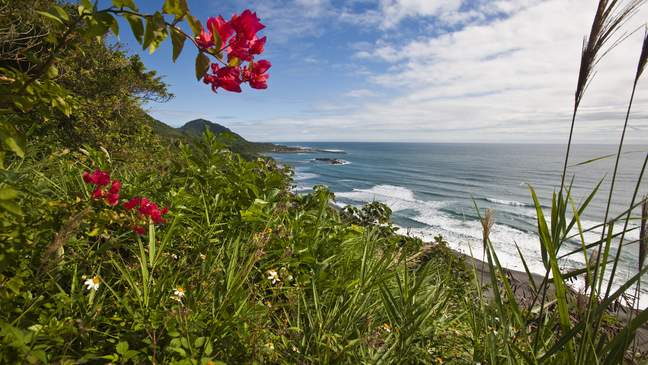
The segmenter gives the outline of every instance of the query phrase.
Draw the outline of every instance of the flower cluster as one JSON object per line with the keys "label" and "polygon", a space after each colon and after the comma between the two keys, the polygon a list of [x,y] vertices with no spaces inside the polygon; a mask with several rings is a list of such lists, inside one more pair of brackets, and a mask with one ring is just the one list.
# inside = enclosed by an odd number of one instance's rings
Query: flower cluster
{"label": "flower cluster", "polygon": [[[214,93],[219,88],[234,92],[241,92],[241,83],[249,83],[250,87],[257,89],[267,89],[268,70],[271,66],[270,62],[266,60],[254,61],[254,57],[264,52],[266,37],[258,38],[256,33],[265,27],[255,13],[249,10],[245,10],[239,15],[234,15],[228,22],[220,16],[208,18],[207,29],[202,29],[200,35],[195,39],[200,49],[214,55],[223,62],[224,66],[220,66],[216,63],[211,64],[211,73],[206,73],[203,78],[204,84],[210,84]],[[223,61],[222,52],[227,56],[227,63]],[[248,62],[245,67],[242,62]]]}
{"label": "flower cluster", "polygon": [[[119,180],[111,180],[109,172],[96,169],[93,173],[87,171],[83,173],[83,179],[86,183],[97,186],[91,195],[93,199],[104,199],[109,206],[116,206],[119,204],[120,192],[122,185]],[[148,224],[148,219],[155,224],[163,224],[167,222],[163,216],[168,213],[168,207],[161,208],[155,203],[144,197],[134,197],[121,205],[129,212],[137,207],[137,212],[140,219],[146,221]],[[139,235],[145,235],[145,229],[141,224],[145,222],[140,222],[133,227],[133,231]]]}
{"label": "flower cluster", "polygon": [[[133,197],[122,205],[127,210],[132,210],[137,209],[140,218],[149,219],[155,224],[162,224],[166,223],[166,219],[163,216],[168,213],[168,208],[165,207],[160,209],[158,205],[144,197]],[[133,229],[135,233],[142,235],[146,232],[141,225],[136,225]]]}
{"label": "flower cluster", "polygon": [[[92,199],[104,199],[106,203],[112,206],[116,206],[119,201],[119,193],[121,189],[121,182],[118,180],[111,180],[110,175],[107,171],[97,169],[91,173],[87,171],[83,173],[83,179],[86,183],[97,186],[92,193]],[[109,184],[110,186],[106,192],[105,188]]]}

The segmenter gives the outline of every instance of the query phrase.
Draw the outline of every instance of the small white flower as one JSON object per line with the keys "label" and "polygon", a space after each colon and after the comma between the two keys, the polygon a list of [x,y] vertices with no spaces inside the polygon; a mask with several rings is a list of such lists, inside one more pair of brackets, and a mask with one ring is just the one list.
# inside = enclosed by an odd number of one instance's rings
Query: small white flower
{"label": "small white flower", "polygon": [[292,351],[298,353],[300,353],[299,349],[295,346],[293,344],[292,349]]}
{"label": "small white flower", "polygon": [[179,259],[177,258],[179,257],[175,254],[172,254],[171,257],[175,260]]}
{"label": "small white flower", "polygon": [[97,291],[99,287],[100,283],[100,279],[99,276],[94,275],[93,277],[86,280],[85,279],[84,286],[85,284],[87,290],[92,290]]}
{"label": "small white flower", "polygon": [[204,261],[205,259],[206,261],[206,255],[201,253],[202,254],[199,254],[200,259]]}
{"label": "small white flower", "polygon": [[185,289],[182,287],[178,287],[173,290],[173,295],[171,298],[179,302],[181,302],[183,297],[185,297]]}
{"label": "small white flower", "polygon": [[277,272],[273,270],[268,270],[267,274],[269,276],[266,278],[272,282],[272,284],[276,284],[276,283],[281,281]]}

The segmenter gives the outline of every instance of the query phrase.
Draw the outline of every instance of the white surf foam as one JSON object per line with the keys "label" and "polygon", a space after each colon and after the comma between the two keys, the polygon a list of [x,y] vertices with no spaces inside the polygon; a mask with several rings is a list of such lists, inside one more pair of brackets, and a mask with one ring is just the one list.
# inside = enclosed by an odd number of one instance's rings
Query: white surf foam
{"label": "white surf foam", "polygon": [[[477,220],[462,220],[450,216],[439,209],[450,202],[425,201],[417,199],[413,191],[404,187],[389,185],[378,185],[368,189],[355,189],[350,192],[337,192],[336,196],[359,203],[378,201],[387,205],[395,212],[405,210],[412,210],[417,213],[409,218],[429,226],[425,228],[408,229],[401,227],[399,233],[412,235],[429,242],[433,240],[436,235],[440,234],[449,242],[449,246],[455,250],[474,257],[478,259],[482,259],[482,230],[481,223]],[[545,275],[545,268],[541,260],[540,242],[538,236],[532,232],[528,232],[503,224],[495,224],[492,229],[490,237],[502,265],[506,268],[524,272],[524,267],[516,247],[517,244],[531,272],[536,274]],[[574,254],[560,261],[561,268],[565,270],[584,267],[585,262],[582,254]],[[600,239],[601,227],[583,234],[587,244]],[[633,274],[622,263],[618,269],[618,283],[622,283]],[[574,289],[578,290],[584,287],[584,278],[579,278],[570,284]],[[638,239],[639,233],[633,231],[626,235],[626,242]],[[596,226],[596,221],[580,221],[584,229]],[[642,308],[648,306],[648,292],[643,294],[640,300]],[[570,247],[565,246],[561,254],[568,252],[578,247],[574,245]],[[574,227],[569,234],[578,234],[578,228]],[[342,207],[347,205],[339,202],[335,204]],[[535,212],[529,214],[535,220]],[[613,288],[619,286],[615,284]]]}
{"label": "white surf foam", "polygon": [[523,203],[517,201],[513,201],[497,199],[493,198],[486,198],[487,201],[497,204],[504,205],[520,207],[527,207],[531,205]]}
{"label": "white surf foam", "polygon": [[296,171],[295,173],[294,180],[297,181],[302,181],[316,178],[320,176],[320,175],[312,173],[306,172],[302,172]]}
{"label": "white surf foam", "polygon": [[329,164],[334,166],[338,166],[351,164],[351,162],[346,160],[340,159],[335,159],[337,163],[332,163],[331,161],[325,160],[319,160],[316,158],[314,158],[310,160],[310,162],[317,163],[325,164]]}

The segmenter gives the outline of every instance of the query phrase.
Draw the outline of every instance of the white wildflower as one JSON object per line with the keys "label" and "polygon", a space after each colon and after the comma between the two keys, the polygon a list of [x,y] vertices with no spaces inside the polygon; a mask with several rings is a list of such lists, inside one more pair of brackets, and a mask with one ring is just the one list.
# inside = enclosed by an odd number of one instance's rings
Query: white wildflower
{"label": "white wildflower", "polygon": [[86,280],[85,279],[84,286],[85,284],[87,290],[92,290],[97,291],[99,287],[100,283],[100,279],[99,276],[94,275],[93,277]]}
{"label": "white wildflower", "polygon": [[180,302],[183,300],[181,299],[185,297],[185,289],[182,287],[178,287],[173,290],[173,295],[171,298],[179,302]]}
{"label": "white wildflower", "polygon": [[277,272],[277,271],[272,270],[268,270],[267,275],[268,273],[268,277],[266,278],[272,282],[272,284],[276,284],[276,283],[281,281]]}

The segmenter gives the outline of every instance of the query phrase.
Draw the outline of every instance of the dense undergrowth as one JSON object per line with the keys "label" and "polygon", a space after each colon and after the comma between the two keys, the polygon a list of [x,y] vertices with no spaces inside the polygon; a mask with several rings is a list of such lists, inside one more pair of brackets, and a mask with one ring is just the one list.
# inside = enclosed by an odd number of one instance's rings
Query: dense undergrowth
{"label": "dense undergrowth", "polygon": [[[421,241],[395,235],[387,226],[390,210],[368,211],[362,217],[375,216],[375,222],[361,222],[348,214],[343,218],[330,204],[333,195],[322,186],[306,197],[290,194],[291,172],[267,159],[244,159],[224,147],[208,132],[201,142],[189,145],[157,135],[141,107],[143,101],[169,98],[164,84],[135,57],[126,56],[117,46],[91,40],[62,51],[54,80],[71,93],[64,95],[75,112],[69,113],[42,103],[26,111],[2,114],[26,137],[25,155],[5,154],[0,187],[12,197],[0,212],[0,363],[218,363],[295,363],[430,362],[466,358],[470,341],[460,305],[470,293],[455,282],[466,279],[462,269],[448,270],[447,262],[459,262],[441,244],[424,259],[408,260],[420,248]],[[11,13],[3,25],[35,33],[53,30],[34,10],[46,10],[53,2],[37,0],[3,4],[3,11]],[[131,196],[144,196],[167,208],[166,224],[150,225],[143,236],[133,232],[132,213],[120,205]],[[84,171],[104,170],[121,182],[121,204],[113,206],[92,197],[92,186],[83,180]],[[4,57],[2,66],[29,71],[33,60]],[[39,39],[41,56],[52,50]]]}
{"label": "dense undergrowth", "polygon": [[[289,194],[289,176],[273,162],[261,159],[248,162],[214,144],[211,134],[196,148],[184,148],[162,169],[148,172],[111,159],[109,151],[54,153],[44,160],[27,159],[10,171],[23,188],[20,205],[28,208],[23,216],[3,220],[3,243],[15,242],[13,252],[5,250],[3,284],[0,292],[2,355],[4,362],[42,362],[107,360],[168,363],[175,359],[218,360],[230,363],[261,362],[337,362],[355,363],[377,359],[407,362],[466,355],[468,337],[462,331],[459,304],[466,294],[457,282],[460,272],[449,272],[444,261],[451,252],[441,249],[434,252],[440,259],[412,267],[406,261],[421,242],[341,221],[338,212],[328,205],[332,195],[324,187],[303,198]],[[80,174],[97,166],[122,180],[122,194],[146,196],[169,208],[168,224],[153,227],[142,237],[131,231],[126,210],[92,198]],[[97,291],[84,287],[83,281],[96,275],[100,279]],[[175,290],[183,290],[183,297],[174,296]]]}
{"label": "dense undergrowth", "polygon": [[[441,236],[426,246],[419,239],[397,235],[390,221],[390,208],[378,203],[338,210],[331,205],[334,195],[323,186],[304,196],[291,193],[291,171],[270,159],[234,154],[210,132],[194,144],[159,133],[141,105],[150,100],[162,101],[171,97],[162,80],[136,57],[127,54],[104,37],[109,30],[115,32],[113,15],[126,17],[137,34],[137,20],[157,29],[137,40],[153,50],[170,33],[176,50],[179,40],[175,24],[166,24],[164,16],[192,22],[183,0],[165,0],[162,14],[137,16],[132,0],[115,0],[116,5],[102,13],[86,1],[57,8],[54,0],[0,1],[0,95],[0,327],[0,363],[173,363],[184,364],[233,363],[343,363],[578,364],[635,362],[629,348],[635,331],[648,320],[648,311],[638,311],[625,323],[618,322],[607,309],[640,278],[639,274],[614,291],[601,295],[604,273],[613,240],[626,231],[611,231],[617,218],[609,221],[609,235],[573,254],[589,256],[585,269],[567,273],[558,268],[558,252],[576,228],[582,237],[580,218],[590,199],[577,206],[567,184],[562,184],[546,220],[538,200],[538,233],[547,272],[541,285],[530,279],[529,301],[520,300],[489,241],[490,213],[484,215],[484,253],[488,267],[491,301],[482,296],[481,278],[447,247]],[[83,173],[102,170],[119,184],[110,200],[98,195],[96,184]],[[134,197],[145,197],[166,213],[151,220],[123,203]],[[595,295],[584,301],[565,287],[567,280],[585,274]],[[617,24],[615,3],[600,1],[595,21],[605,26]],[[594,62],[600,45],[584,48],[583,61]],[[638,202],[631,202],[626,223]]]}

